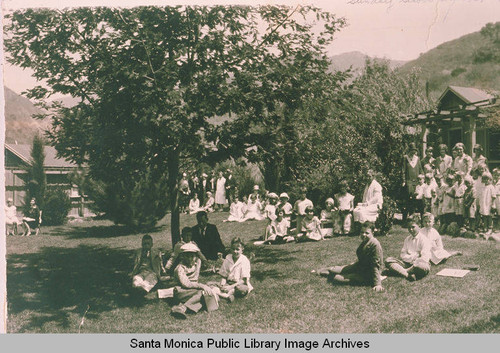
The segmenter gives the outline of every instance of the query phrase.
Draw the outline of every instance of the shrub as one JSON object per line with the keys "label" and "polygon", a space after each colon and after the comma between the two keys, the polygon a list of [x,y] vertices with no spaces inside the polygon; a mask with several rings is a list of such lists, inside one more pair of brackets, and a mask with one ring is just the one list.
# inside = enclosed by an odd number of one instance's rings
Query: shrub
{"label": "shrub", "polygon": [[456,222],[453,222],[449,224],[446,230],[446,234],[447,234],[453,237],[457,237],[458,236],[460,232],[460,228]]}
{"label": "shrub", "polygon": [[43,224],[48,225],[61,225],[65,223],[67,219],[68,214],[71,209],[71,202],[69,197],[64,189],[58,188],[50,189],[46,191],[45,205],[43,210],[42,217]]}
{"label": "shrub", "polygon": [[384,197],[384,202],[382,207],[379,211],[378,217],[375,223],[376,232],[375,233],[376,236],[384,236],[388,234],[392,227],[394,222],[394,215],[397,209],[397,205],[395,201],[388,197]]}

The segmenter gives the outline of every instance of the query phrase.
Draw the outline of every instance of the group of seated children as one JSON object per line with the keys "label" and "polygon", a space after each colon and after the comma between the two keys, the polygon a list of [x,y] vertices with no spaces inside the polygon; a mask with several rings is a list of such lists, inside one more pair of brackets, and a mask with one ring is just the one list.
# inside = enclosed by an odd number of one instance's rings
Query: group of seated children
{"label": "group of seated children", "polygon": [[22,230],[21,236],[30,236],[33,230],[37,236],[40,231],[40,226],[42,222],[42,213],[36,204],[36,200],[34,198],[30,200],[30,206],[20,221],[17,215],[17,210],[16,206],[14,206],[12,198],[8,198],[5,208],[6,235],[15,235],[19,234],[19,226],[21,226]]}
{"label": "group of seated children", "polygon": [[[281,193],[279,202],[276,194],[272,193],[269,194],[269,202],[264,209],[264,217],[269,221],[262,241],[256,242],[256,244],[277,244],[285,242],[290,242],[319,241],[331,236],[351,233],[352,213],[354,209],[354,196],[347,192],[347,183],[342,182],[340,186],[340,192],[332,198],[328,198],[325,203],[325,209],[321,211],[320,217],[315,215],[313,202],[306,197],[307,188],[301,188],[299,198],[292,207],[288,201],[289,199],[286,193]],[[295,227],[292,227],[292,216],[294,216]]]}
{"label": "group of seated children", "polygon": [[157,285],[160,280],[162,274],[173,274],[173,299],[177,304],[172,307],[171,314],[179,318],[185,318],[188,312],[196,313],[204,307],[210,311],[218,308],[219,298],[226,298],[230,303],[237,297],[245,297],[253,288],[250,282],[250,274],[251,268],[249,259],[243,254],[244,246],[242,241],[239,237],[232,238],[230,252],[225,258],[218,272],[221,277],[220,282],[200,283],[199,279],[202,263],[207,261],[195,242],[191,240],[191,228],[185,227],[182,231],[182,240],[175,245],[172,254],[164,266],[160,251],[152,249],[153,241],[151,235],[144,235],[142,239],[142,248],[136,252],[134,268],[132,272],[132,283],[134,288],[144,294],[151,292]]}
{"label": "group of seated children", "polygon": [[212,192],[208,191],[206,193],[206,197],[205,204],[201,206],[200,204],[200,200],[198,197],[197,193],[193,193],[193,197],[191,198],[189,202],[188,207],[189,214],[195,214],[199,212],[200,211],[210,212],[214,212],[215,200],[213,196]]}
{"label": "group of seated children", "polygon": [[[401,276],[411,281],[415,281],[424,277],[429,273],[431,264],[436,265],[455,255],[462,255],[459,251],[449,252],[444,249],[441,237],[434,227],[434,216],[430,213],[424,213],[423,220],[424,227],[420,229],[418,220],[412,219],[409,224],[409,235],[404,241],[399,258],[388,257],[384,263],[388,274]],[[361,243],[356,251],[357,261],[348,265],[323,268],[312,272],[329,278],[332,282],[359,285],[369,285],[376,291],[383,291],[382,280],[383,251],[380,243],[373,235],[374,223],[367,222],[361,226]]]}

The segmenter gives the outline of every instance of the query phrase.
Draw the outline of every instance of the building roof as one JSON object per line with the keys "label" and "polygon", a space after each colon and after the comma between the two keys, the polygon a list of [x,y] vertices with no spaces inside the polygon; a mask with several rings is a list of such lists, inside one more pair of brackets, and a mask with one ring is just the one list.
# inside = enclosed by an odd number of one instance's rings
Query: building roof
{"label": "building roof", "polygon": [[[57,152],[55,148],[51,146],[44,146],[45,158],[44,167],[49,168],[75,168],[78,166],[73,163],[62,158],[57,158]],[[27,144],[5,144],[5,148],[20,158],[23,162],[27,163],[31,163],[31,145]]]}
{"label": "building roof", "polygon": [[452,92],[467,104],[473,104],[477,106],[488,104],[488,100],[489,100],[495,97],[491,94],[483,90],[476,88],[471,87],[449,86],[447,88],[440,97],[439,100],[440,101],[445,97],[448,92]]}

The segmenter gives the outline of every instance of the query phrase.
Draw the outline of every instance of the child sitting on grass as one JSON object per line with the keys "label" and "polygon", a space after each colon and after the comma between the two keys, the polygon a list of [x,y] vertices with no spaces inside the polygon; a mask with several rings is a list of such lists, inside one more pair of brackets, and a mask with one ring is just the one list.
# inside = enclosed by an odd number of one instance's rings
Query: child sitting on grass
{"label": "child sitting on grass", "polygon": [[287,242],[291,242],[295,240],[293,236],[288,236],[288,230],[290,226],[289,220],[285,217],[285,213],[283,209],[276,209],[276,219],[274,220],[267,226],[264,241],[265,244],[278,244]]}
{"label": "child sitting on grass", "polygon": [[211,287],[205,284],[198,282],[201,265],[201,260],[198,256],[200,250],[194,243],[188,243],[181,246],[180,263],[176,267],[174,271],[174,278],[176,282],[176,286],[174,290],[174,299],[180,303],[171,308],[171,315],[182,319],[186,319],[186,312],[189,310],[195,314],[202,309],[202,298],[204,294],[211,296],[215,295]]}
{"label": "child sitting on grass", "polygon": [[205,204],[202,208],[203,211],[210,212],[214,212],[215,200],[213,196],[212,192],[208,191],[206,193],[206,200]]}
{"label": "child sitting on grass", "polygon": [[244,246],[242,240],[238,237],[236,237],[231,240],[230,254],[227,255],[219,271],[219,273],[222,277],[219,287],[220,287],[220,292],[219,296],[227,298],[231,303],[235,297],[243,297],[249,294],[253,289],[253,288],[250,282],[250,277],[251,267],[249,259],[243,254]]}
{"label": "child sitting on grass", "polygon": [[148,293],[155,287],[159,280],[161,268],[161,260],[160,251],[152,249],[153,243],[153,238],[147,234],[142,237],[142,245],[141,249],[137,250],[135,258],[134,267],[132,273],[132,285],[144,294]]}
{"label": "child sitting on grass", "polygon": [[318,217],[314,215],[314,211],[312,206],[308,206],[305,210],[305,216],[301,222],[301,229],[298,233],[296,239],[297,242],[310,241],[316,241],[323,240],[324,237],[321,231],[321,222]]}
{"label": "child sitting on grass", "polygon": [[333,198],[328,198],[325,202],[325,209],[322,210],[320,215],[321,217],[321,230],[324,237],[332,237],[334,233],[339,233],[341,229],[335,229],[336,225],[338,228],[338,215],[337,211],[334,207],[334,202]]}
{"label": "child sitting on grass", "polygon": [[415,219],[410,221],[408,228],[410,235],[406,237],[399,258],[388,257],[385,262],[385,265],[389,272],[398,275],[402,276],[410,281],[414,281],[424,277],[429,273],[430,269],[429,258],[430,260],[430,242],[420,232],[419,222]]}
{"label": "child sitting on grass", "polygon": [[383,265],[383,252],[379,241],[373,235],[374,223],[366,222],[361,225],[361,243],[356,251],[357,261],[351,264],[343,266],[335,266],[314,271],[322,276],[327,276],[331,279],[333,283],[338,283],[360,285],[370,285],[374,291],[379,292],[384,290],[381,283],[382,279],[381,274],[381,269]]}
{"label": "child sitting on grass", "polygon": [[[184,227],[181,232],[181,240],[174,245],[173,251],[164,268],[164,272],[168,273],[177,266],[179,254],[181,253],[181,247],[185,244],[189,243],[193,244],[197,246],[197,245],[192,239],[192,231],[191,227]],[[207,263],[207,258],[200,252],[196,255],[201,259],[202,263]]]}
{"label": "child sitting on grass", "polygon": [[433,264],[436,265],[449,258],[458,255],[462,255],[462,253],[458,251],[449,252],[445,250],[443,244],[442,239],[438,231],[433,228],[434,222],[434,216],[430,213],[425,213],[422,220],[423,226],[419,233],[427,238],[428,241],[430,241],[430,250],[431,254],[430,259]]}

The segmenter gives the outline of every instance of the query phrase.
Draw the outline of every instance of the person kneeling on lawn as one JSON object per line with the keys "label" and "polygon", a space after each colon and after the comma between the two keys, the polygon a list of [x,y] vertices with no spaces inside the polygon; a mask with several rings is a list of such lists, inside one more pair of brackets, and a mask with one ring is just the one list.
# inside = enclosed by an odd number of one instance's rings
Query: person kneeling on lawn
{"label": "person kneeling on lawn", "polygon": [[243,254],[244,246],[242,240],[238,237],[234,237],[231,242],[230,254],[227,255],[218,273],[223,277],[220,283],[221,293],[221,297],[227,297],[229,301],[233,301],[235,297],[245,297],[253,288],[250,282],[250,275],[251,267],[249,259]]}
{"label": "person kneeling on lawn", "polygon": [[132,272],[133,280],[133,287],[144,291],[144,294],[150,292],[158,282],[160,277],[161,263],[161,259],[159,250],[152,250],[153,242],[153,238],[147,234],[142,237],[142,248],[136,252],[134,268]]}
{"label": "person kneeling on lawn", "polygon": [[397,275],[401,275],[411,281],[423,278],[429,273],[430,269],[429,258],[430,260],[430,249],[431,245],[428,239],[420,233],[420,228],[416,220],[410,221],[408,229],[410,234],[404,241],[403,247],[400,254],[400,259],[389,257],[386,260],[385,265],[389,272]]}
{"label": "person kneeling on lawn", "polygon": [[381,269],[383,262],[383,253],[382,248],[379,242],[374,236],[373,232],[374,228],[374,223],[366,222],[361,225],[361,243],[357,249],[356,253],[358,260],[350,265],[342,266],[336,266],[324,269],[318,271],[319,275],[331,277],[333,283],[340,283],[360,285],[370,285],[374,291],[380,292],[384,290],[381,284]]}
{"label": "person kneeling on lawn", "polygon": [[200,250],[194,243],[187,243],[181,246],[180,262],[175,269],[174,274],[174,278],[176,282],[176,286],[174,290],[174,299],[181,303],[171,308],[171,314],[180,318],[186,318],[186,313],[188,309],[193,312],[196,313],[202,309],[202,299],[204,295],[211,296],[215,296],[211,287],[198,281],[201,265],[201,260],[198,256]]}

